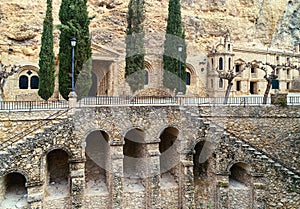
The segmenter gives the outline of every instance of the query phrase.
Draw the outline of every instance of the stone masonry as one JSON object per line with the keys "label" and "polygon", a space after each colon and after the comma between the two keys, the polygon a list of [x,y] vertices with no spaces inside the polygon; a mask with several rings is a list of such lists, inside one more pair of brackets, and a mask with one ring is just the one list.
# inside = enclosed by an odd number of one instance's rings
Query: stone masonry
{"label": "stone masonry", "polygon": [[[80,108],[69,110],[0,112],[1,145],[0,176],[0,208],[8,208],[9,199],[14,197],[13,189],[18,188],[19,193],[24,190],[23,196],[24,202],[19,208],[45,209],[56,208],[168,208],[214,208],[218,209],[229,208],[285,208],[289,209],[298,208],[300,204],[299,167],[299,134],[300,114],[299,107],[281,107],[277,106],[253,107],[201,106],[197,107],[165,106],[151,106],[121,106]],[[17,180],[18,184],[11,180],[13,174]]]}

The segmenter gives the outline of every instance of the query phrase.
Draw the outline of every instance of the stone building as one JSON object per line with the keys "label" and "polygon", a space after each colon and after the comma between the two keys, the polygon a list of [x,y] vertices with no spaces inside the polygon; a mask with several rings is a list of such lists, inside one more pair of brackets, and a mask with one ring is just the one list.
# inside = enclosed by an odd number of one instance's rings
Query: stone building
{"label": "stone building", "polygon": [[[195,57],[187,57],[186,69],[187,77],[186,82],[181,84],[187,86],[187,90],[186,95],[193,97],[224,97],[227,86],[227,80],[220,78],[217,70],[224,72],[231,71],[239,74],[233,81],[233,85],[230,96],[263,95],[266,88],[265,72],[256,67],[250,67],[242,70],[245,63],[252,62],[257,62],[268,63],[276,65],[288,65],[299,66],[300,60],[299,44],[296,46],[294,51],[289,51],[271,48],[264,48],[254,49],[235,46],[231,39],[228,31],[216,46],[211,47],[208,54],[200,54]],[[124,55],[106,47],[93,44],[92,49],[93,53],[92,57],[93,61],[92,74],[92,86],[88,96],[106,96],[131,95],[130,89],[124,78],[125,70]],[[4,89],[6,93],[5,100],[34,100],[39,99],[37,92],[37,82],[38,60],[27,62],[23,59],[22,64],[23,69],[18,73],[11,77],[5,82]],[[158,94],[153,89],[164,89],[162,82],[163,76],[163,67],[160,55],[146,55],[145,60],[146,73],[143,94],[149,95]],[[279,81],[279,92],[283,93],[287,93],[291,91],[299,91],[300,70],[289,67],[280,67],[275,71]],[[59,99],[57,78],[53,99]],[[169,75],[174,77],[174,82],[180,82],[176,75]],[[272,69],[268,67],[267,71],[269,75]],[[55,66],[58,68],[58,59]],[[274,93],[275,89],[270,92]],[[188,48],[187,50],[193,50]],[[12,62],[12,60],[6,60]]]}

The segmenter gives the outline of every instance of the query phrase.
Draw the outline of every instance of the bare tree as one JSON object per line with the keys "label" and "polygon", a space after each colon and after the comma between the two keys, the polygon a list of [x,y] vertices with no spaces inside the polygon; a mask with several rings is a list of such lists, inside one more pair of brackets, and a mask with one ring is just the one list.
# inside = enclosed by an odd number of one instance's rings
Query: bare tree
{"label": "bare tree", "polygon": [[10,76],[18,72],[21,68],[22,67],[15,65],[13,66],[9,65],[7,66],[3,64],[2,63],[0,60],[0,89],[2,96],[2,98],[3,100],[5,96],[4,92],[4,90],[3,86],[6,79]]}
{"label": "bare tree", "polygon": [[232,68],[226,71],[225,70],[221,70],[217,69],[220,67],[216,67],[218,68],[216,69],[219,75],[220,80],[221,79],[224,79],[228,81],[228,85],[227,86],[224,100],[223,104],[227,104],[231,89],[233,85],[233,80],[238,76],[246,69],[252,65],[249,61],[248,63],[243,62],[242,64],[241,62],[241,68],[237,73],[235,67]]}

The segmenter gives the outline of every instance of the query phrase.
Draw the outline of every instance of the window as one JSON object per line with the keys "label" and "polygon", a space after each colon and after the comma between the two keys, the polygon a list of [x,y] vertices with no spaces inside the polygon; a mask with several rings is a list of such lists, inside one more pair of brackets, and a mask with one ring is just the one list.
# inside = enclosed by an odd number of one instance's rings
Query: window
{"label": "window", "polygon": [[219,81],[219,88],[223,88],[223,79],[220,78]]}
{"label": "window", "polygon": [[290,77],[290,69],[287,69],[287,77]]}
{"label": "window", "polygon": [[251,67],[251,73],[256,73],[256,69],[253,67]]}
{"label": "window", "polygon": [[223,70],[223,58],[221,56],[219,59],[219,70]]}
{"label": "window", "polygon": [[147,85],[148,85],[149,81],[149,74],[147,70],[145,71],[144,84]]}
{"label": "window", "polygon": [[186,85],[190,85],[191,81],[191,76],[190,72],[186,72]]}
{"label": "window", "polygon": [[241,89],[241,81],[236,81],[236,91],[240,91]]}
{"label": "window", "polygon": [[240,64],[236,64],[235,66],[235,70],[237,73],[240,72]]}
{"label": "window", "polygon": [[214,83],[212,78],[211,81],[211,88],[214,88]]}
{"label": "window", "polygon": [[214,67],[214,59],[212,57],[211,60],[212,70]]}
{"label": "window", "polygon": [[286,85],[286,89],[290,89],[290,82],[287,82]]}
{"label": "window", "polygon": [[231,46],[232,45],[228,44],[228,50],[230,50]]}
{"label": "window", "polygon": [[232,69],[231,68],[231,58],[229,58],[228,61],[228,70]]}
{"label": "window", "polygon": [[39,84],[39,80],[38,76],[32,76],[30,79],[30,88],[33,89],[38,89]]}
{"label": "window", "polygon": [[22,89],[28,89],[28,77],[26,75],[22,75],[21,77],[20,75],[19,82],[19,88]]}

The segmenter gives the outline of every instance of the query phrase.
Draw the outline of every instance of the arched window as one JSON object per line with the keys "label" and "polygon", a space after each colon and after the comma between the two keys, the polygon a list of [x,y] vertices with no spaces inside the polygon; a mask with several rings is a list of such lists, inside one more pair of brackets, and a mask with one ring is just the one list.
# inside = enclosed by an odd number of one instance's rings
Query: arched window
{"label": "arched window", "polygon": [[186,72],[186,85],[190,85],[191,83],[191,76],[190,72]]}
{"label": "arched window", "polygon": [[221,56],[219,59],[219,70],[223,70],[223,58]]}
{"label": "arched window", "polygon": [[223,88],[223,79],[220,78],[219,81],[219,88]]}
{"label": "arched window", "polygon": [[144,83],[146,85],[148,85],[149,81],[149,74],[147,70],[145,70],[145,74]]}
{"label": "arched window", "polygon": [[20,75],[19,82],[19,88],[22,89],[28,89],[28,77],[26,75],[22,75],[21,77]]}
{"label": "arched window", "polygon": [[39,80],[38,76],[32,76],[30,79],[30,85],[31,89],[38,89],[39,84]]}

